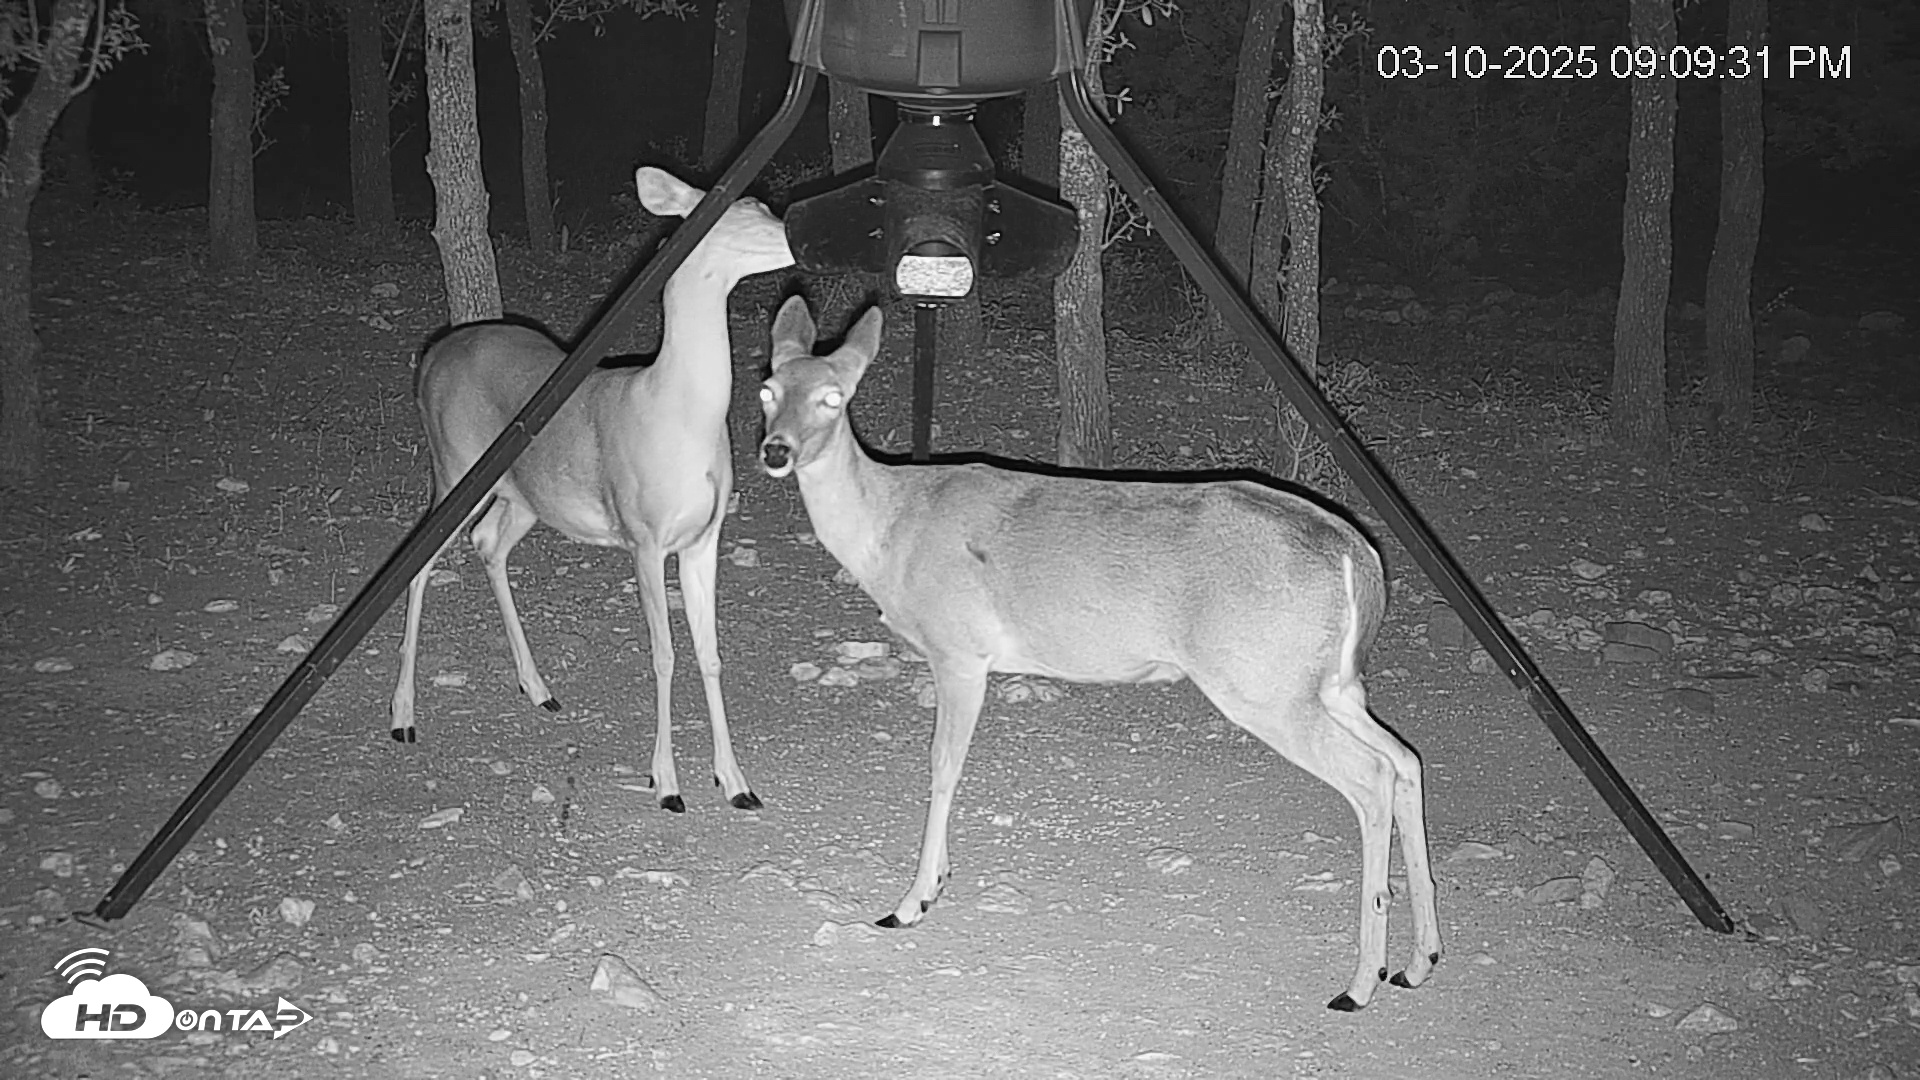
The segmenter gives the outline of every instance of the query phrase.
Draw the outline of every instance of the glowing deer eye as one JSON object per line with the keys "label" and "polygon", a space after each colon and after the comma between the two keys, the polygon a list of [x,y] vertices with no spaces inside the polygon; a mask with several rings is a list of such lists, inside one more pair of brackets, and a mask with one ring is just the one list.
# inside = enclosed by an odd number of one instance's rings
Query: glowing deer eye
{"label": "glowing deer eye", "polygon": [[844,398],[841,392],[837,390],[829,390],[822,398],[823,404],[830,408],[839,408],[843,404]]}
{"label": "glowing deer eye", "polygon": [[766,404],[772,404],[774,400],[774,393],[770,387],[763,386],[759,391],[759,396],[761,401]]}

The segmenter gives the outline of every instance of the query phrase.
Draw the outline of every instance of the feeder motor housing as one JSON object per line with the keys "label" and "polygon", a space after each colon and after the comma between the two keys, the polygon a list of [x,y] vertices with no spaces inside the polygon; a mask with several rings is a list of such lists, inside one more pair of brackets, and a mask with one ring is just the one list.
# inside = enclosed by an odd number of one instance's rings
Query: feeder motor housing
{"label": "feeder motor housing", "polygon": [[1093,8],[1093,0],[786,0],[785,8],[795,44],[790,59],[874,93],[905,102],[936,104],[1009,96],[1068,73],[1084,54],[1084,32]]}

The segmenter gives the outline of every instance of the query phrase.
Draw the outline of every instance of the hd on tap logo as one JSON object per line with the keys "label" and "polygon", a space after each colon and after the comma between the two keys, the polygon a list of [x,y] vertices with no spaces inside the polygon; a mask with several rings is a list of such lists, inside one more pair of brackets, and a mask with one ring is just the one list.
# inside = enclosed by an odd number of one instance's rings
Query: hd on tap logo
{"label": "hd on tap logo", "polygon": [[105,975],[108,950],[84,947],[66,955],[54,967],[73,989],[44,1008],[41,1019],[42,1032],[53,1039],[151,1039],[175,1026],[184,1031],[263,1031],[276,1040],[312,1020],[312,1016],[281,996],[273,1011],[256,1008],[177,1010],[172,1003],[150,992],[138,977],[122,973]]}
{"label": "hd on tap logo", "polygon": [[122,973],[105,975],[107,950],[99,948],[82,948],[66,955],[54,967],[73,990],[47,1005],[41,1015],[42,1032],[55,1039],[153,1039],[173,1026],[176,1008],[168,1001],[150,993],[140,978]]}

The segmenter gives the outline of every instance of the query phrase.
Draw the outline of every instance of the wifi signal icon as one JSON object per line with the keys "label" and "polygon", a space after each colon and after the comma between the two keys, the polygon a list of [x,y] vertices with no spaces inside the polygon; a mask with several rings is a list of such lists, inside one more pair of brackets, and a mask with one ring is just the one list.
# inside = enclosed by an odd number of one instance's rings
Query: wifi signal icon
{"label": "wifi signal icon", "polygon": [[87,980],[97,980],[104,977],[109,950],[98,948],[82,948],[69,953],[55,965],[55,971],[71,985]]}

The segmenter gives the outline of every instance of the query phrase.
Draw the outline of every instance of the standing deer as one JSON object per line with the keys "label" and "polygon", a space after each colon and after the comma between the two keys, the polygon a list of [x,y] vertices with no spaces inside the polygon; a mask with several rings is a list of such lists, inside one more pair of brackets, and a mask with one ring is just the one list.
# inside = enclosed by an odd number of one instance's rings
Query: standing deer
{"label": "standing deer", "polygon": [[1369,1003],[1386,972],[1389,848],[1397,821],[1413,907],[1414,956],[1392,982],[1412,988],[1428,979],[1441,953],[1424,819],[1421,765],[1416,755],[1370,715],[1359,670],[1384,614],[1385,589],[1379,555],[1351,524],[1305,499],[1255,482],[1126,482],[1015,471],[984,464],[895,466],[873,461],[854,436],[846,411],[882,337],[880,311],[870,310],[831,356],[814,357],[815,326],[798,297],[782,306],[773,328],[772,376],[760,390],[766,426],[759,459],[771,476],[795,475],[817,538],[881,608],[884,624],[929,659],[936,691],[931,796],[916,877],[882,927],[906,927],[921,920],[949,876],[948,817],[991,672],[1025,673],[1078,682],[1124,683],[1192,680],[1225,716],[1337,790],[1357,813],[1364,843],[1357,971],[1329,1008],[1351,1012]]}
{"label": "standing deer", "polygon": [[[783,224],[754,198],[735,201],[668,280],[663,291],[663,332],[658,356],[648,367],[595,370],[539,434],[471,517],[471,534],[500,610],[521,689],[537,707],[559,710],[532,658],[508,583],[507,556],[536,522],[543,522],[575,541],[630,551],[650,640],[658,706],[651,776],[660,807],[684,813],[672,752],[671,685],[674,667],[665,576],[666,558],[676,554],[686,611],[711,715],[715,781],[734,808],[761,807],[733,754],[721,691],[715,596],[718,536],[734,481],[728,427],[733,362],[726,311],[729,293],[742,278],[793,264]],[[418,365],[416,391],[432,463],[435,502],[451,490],[564,358],[565,351],[534,329],[496,322],[459,326],[427,348]],[[414,742],[414,683],[421,609],[433,560],[410,583],[400,670],[392,701],[392,737]],[[640,168],[634,177],[640,202],[654,214],[687,216],[705,194],[657,168]]]}

